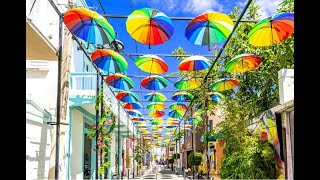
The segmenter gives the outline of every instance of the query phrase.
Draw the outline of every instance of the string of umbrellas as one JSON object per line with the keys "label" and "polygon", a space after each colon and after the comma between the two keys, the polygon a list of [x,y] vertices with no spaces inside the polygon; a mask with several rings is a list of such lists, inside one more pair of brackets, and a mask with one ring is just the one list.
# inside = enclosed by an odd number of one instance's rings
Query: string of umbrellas
{"label": "string of umbrellas", "polygon": [[[142,71],[149,73],[140,83],[141,87],[152,91],[143,97],[146,101],[150,102],[146,108],[150,110],[149,117],[152,119],[146,119],[138,109],[142,109],[143,107],[138,96],[131,90],[136,86],[131,78],[125,75],[128,67],[128,64],[124,57],[117,52],[110,49],[98,49],[91,53],[91,62],[100,69],[101,73],[106,74],[104,81],[116,92],[116,97],[121,103],[133,122],[141,133],[144,139],[148,139],[158,146],[161,142],[165,145],[169,142],[172,137],[174,129],[178,128],[179,122],[188,108],[188,105],[184,102],[189,102],[195,97],[187,91],[201,87],[201,81],[195,77],[188,77],[182,78],[175,82],[174,87],[179,90],[170,98],[174,101],[169,107],[170,111],[166,120],[162,118],[165,114],[163,111],[166,107],[165,101],[168,100],[166,96],[159,91],[168,86],[169,82],[166,77],[160,75],[167,72],[169,68],[164,59],[152,54],[142,55],[135,59],[135,65]],[[174,33],[174,25],[171,19],[162,12],[151,8],[141,8],[128,15],[126,23],[126,28],[131,37],[138,42],[146,45],[149,47],[163,44],[164,42],[169,41]],[[89,46],[93,44],[102,46],[114,42],[116,38],[116,32],[109,22],[102,16],[95,12],[85,8],[74,8],[67,11],[64,15],[64,23],[71,33],[85,42]],[[224,41],[231,33],[234,27],[233,21],[228,15],[217,12],[207,12],[196,17],[188,23],[184,33],[186,38],[195,45],[208,46],[208,51],[210,46]],[[279,43],[291,36],[294,32],[294,14],[290,12],[283,12],[264,19],[255,24],[248,35],[248,41],[251,45],[259,47],[264,46],[271,46]],[[254,54],[248,54],[244,53],[235,56],[229,59],[224,69],[229,73],[233,73],[237,74],[255,70],[263,63],[261,58]],[[213,103],[218,103],[225,97],[221,92],[233,89],[241,83],[237,79],[230,77],[224,77],[213,82],[209,87],[213,91],[208,93]],[[212,67],[212,62],[204,56],[197,55],[187,57],[182,60],[178,66],[179,71],[189,72],[201,71]],[[201,111],[196,111],[190,119],[180,127],[181,131],[192,129],[190,122],[194,120],[195,125],[201,121]],[[195,109],[200,109],[201,105],[197,104]]]}

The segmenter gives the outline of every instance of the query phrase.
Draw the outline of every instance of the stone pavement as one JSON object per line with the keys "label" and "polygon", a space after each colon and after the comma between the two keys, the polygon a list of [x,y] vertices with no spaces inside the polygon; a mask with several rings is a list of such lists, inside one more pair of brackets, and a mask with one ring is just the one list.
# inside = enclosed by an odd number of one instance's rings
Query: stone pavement
{"label": "stone pavement", "polygon": [[[148,169],[144,174],[145,175],[139,176],[135,176],[134,180],[135,179],[153,179],[157,180],[168,179],[182,180],[184,179],[180,174],[179,176],[175,174],[174,173],[171,169],[167,168],[167,166],[159,165],[154,165]],[[125,180],[128,178],[126,177],[122,178]],[[132,176],[130,176],[130,179],[132,179]]]}

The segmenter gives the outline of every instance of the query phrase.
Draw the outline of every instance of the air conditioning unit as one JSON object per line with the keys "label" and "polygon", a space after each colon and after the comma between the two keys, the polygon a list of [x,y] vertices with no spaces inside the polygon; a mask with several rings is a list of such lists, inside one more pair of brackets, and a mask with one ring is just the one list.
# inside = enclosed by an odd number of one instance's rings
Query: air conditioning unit
{"label": "air conditioning unit", "polygon": [[49,66],[48,61],[40,60],[27,60],[26,63],[26,70],[30,70],[43,71],[49,71]]}

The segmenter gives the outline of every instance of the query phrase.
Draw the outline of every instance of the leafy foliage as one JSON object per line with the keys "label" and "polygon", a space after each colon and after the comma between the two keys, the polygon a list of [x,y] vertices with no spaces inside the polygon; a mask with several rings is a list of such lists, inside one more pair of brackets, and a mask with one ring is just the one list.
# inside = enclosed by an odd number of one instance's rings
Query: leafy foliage
{"label": "leafy foliage", "polygon": [[202,165],[201,164],[203,160],[203,156],[202,153],[196,152],[197,153],[193,153],[189,154],[188,159],[188,163],[190,164],[192,164],[196,166]]}
{"label": "leafy foliage", "polygon": [[[294,35],[285,40],[281,43],[266,47],[256,47],[248,43],[248,33],[256,23],[248,22],[244,23],[240,23],[234,33],[219,59],[208,76],[208,79],[202,79],[202,85],[197,89],[189,91],[191,94],[196,95],[192,107],[196,104],[201,104],[205,112],[209,112],[216,108],[221,108],[225,120],[218,124],[216,128],[207,134],[216,134],[216,138],[225,140],[224,156],[221,169],[221,177],[224,179],[273,179],[278,177],[276,172],[275,153],[272,146],[267,142],[262,141],[252,136],[248,128],[253,118],[265,111],[279,104],[278,77],[278,71],[283,68],[294,68]],[[244,53],[248,53],[255,54],[262,59],[262,64],[256,70],[239,74],[233,74],[225,72],[224,68],[227,62],[235,56]],[[210,91],[209,87],[213,82],[222,77],[233,77],[239,81],[238,87],[233,90],[222,92],[225,97],[222,104],[214,104],[207,106],[206,95]],[[261,19],[258,13],[259,7],[253,0],[246,13],[244,19],[253,20]],[[284,0],[278,7],[278,12],[293,12],[294,0]],[[200,72],[180,73],[184,76],[195,77],[204,77],[209,71],[205,70]],[[237,19],[240,14],[239,7],[235,7],[233,12],[229,15],[233,19]],[[204,120],[196,125],[206,127],[205,113],[201,115]],[[181,47],[173,53],[184,53]]]}
{"label": "leafy foliage", "polygon": [[97,127],[95,123],[93,126],[89,131],[87,135],[88,138],[94,138],[98,136],[97,146],[93,149],[99,151],[101,156],[104,160],[104,164],[99,164],[98,171],[100,175],[104,174],[104,173],[110,165],[110,161],[108,159],[108,152],[109,150],[108,145],[110,144],[111,140],[111,134],[113,131],[115,127],[115,115],[111,110],[111,103],[106,104],[109,100],[108,98],[104,98],[103,88],[102,86],[99,95],[96,100],[96,105],[95,107],[98,111],[101,103],[102,109],[100,122],[99,120],[98,125]]}

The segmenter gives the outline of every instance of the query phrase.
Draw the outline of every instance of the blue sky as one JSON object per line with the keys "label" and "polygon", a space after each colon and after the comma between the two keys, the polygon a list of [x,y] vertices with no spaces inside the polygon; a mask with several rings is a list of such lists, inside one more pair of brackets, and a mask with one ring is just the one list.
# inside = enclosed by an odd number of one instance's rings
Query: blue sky
{"label": "blue sky", "polygon": [[[170,17],[176,16],[183,17],[194,17],[208,11],[213,11],[228,14],[232,11],[234,6],[240,6],[241,11],[246,3],[246,0],[167,0],[101,0],[103,7],[107,14],[122,15],[128,15],[135,10],[146,7],[157,9]],[[173,50],[180,46],[189,54],[200,55],[212,55],[212,51],[208,51],[208,47],[195,45],[187,40],[184,35],[184,31],[189,21],[173,20],[174,28],[174,34],[170,40],[161,45],[153,46],[149,50],[148,46],[135,41],[128,33],[125,25],[126,19],[108,18],[109,23],[112,25],[118,36],[117,38],[122,41],[125,47],[124,51],[128,53],[159,54],[171,54]],[[262,18],[269,16],[275,13],[278,4],[283,1],[279,0],[257,0],[257,2],[261,7],[259,12],[262,16]],[[135,66],[134,61],[135,57],[124,56],[128,63],[127,76],[147,76],[150,74],[140,70]],[[150,91],[140,86],[140,83],[143,78],[135,78],[131,77],[135,84],[135,87],[131,90],[134,92],[140,97],[140,100],[144,100],[144,96]],[[160,57],[168,64],[169,68],[168,72],[162,75],[178,71],[178,65],[180,61],[170,57]],[[171,97],[174,92],[162,92],[165,91],[179,91],[172,85],[179,79],[175,78],[169,78],[169,84],[165,89],[159,91],[166,95],[167,99],[171,101]],[[89,7],[96,7],[99,14],[103,14],[102,8],[100,6],[98,0],[86,0]],[[145,118],[149,118],[148,115],[150,111],[147,109],[141,109],[140,112],[144,114]],[[164,111],[166,115],[162,117],[165,121],[170,110],[171,109],[165,109]],[[150,103],[146,102],[141,102],[145,108]],[[166,102],[167,108],[174,102]],[[130,1],[132,1],[132,7],[130,7]],[[220,43],[217,48],[222,47]],[[135,92],[141,90],[144,92]]]}

